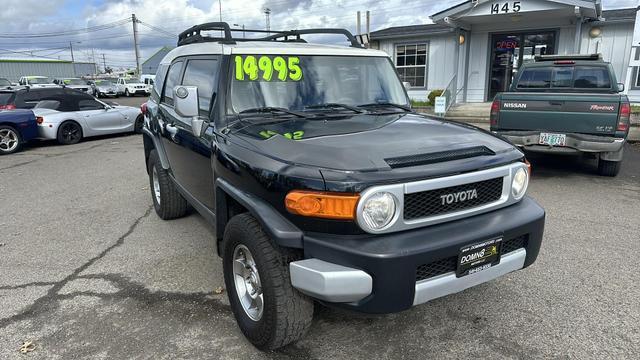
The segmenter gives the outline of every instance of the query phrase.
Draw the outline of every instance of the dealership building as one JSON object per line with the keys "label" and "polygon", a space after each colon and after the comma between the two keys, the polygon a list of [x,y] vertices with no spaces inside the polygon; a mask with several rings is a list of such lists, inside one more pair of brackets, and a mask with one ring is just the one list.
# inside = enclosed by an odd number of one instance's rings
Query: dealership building
{"label": "dealership building", "polygon": [[521,63],[533,61],[535,55],[601,53],[604,60],[611,62],[619,82],[625,84],[625,91],[632,102],[640,102],[640,25],[638,9],[602,10],[601,0],[532,0],[512,1],[468,0],[430,16],[433,24],[414,25],[381,29],[370,34],[371,47],[383,50],[391,56],[402,79],[411,84],[409,95],[415,100],[425,100],[430,90],[447,89],[454,102],[489,102],[497,92],[507,91]]}

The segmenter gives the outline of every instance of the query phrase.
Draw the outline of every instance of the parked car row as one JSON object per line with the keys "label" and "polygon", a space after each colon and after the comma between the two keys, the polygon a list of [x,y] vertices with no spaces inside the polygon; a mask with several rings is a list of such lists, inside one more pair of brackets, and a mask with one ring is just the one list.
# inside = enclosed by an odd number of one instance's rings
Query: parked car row
{"label": "parked car row", "polygon": [[59,87],[64,87],[73,89],[93,95],[97,97],[107,97],[130,96],[140,95],[147,96],[151,93],[153,86],[155,75],[142,75],[140,79],[117,78],[111,79],[93,79],[87,80],[79,78],[56,78],[52,79],[45,76],[22,76],[17,83],[13,83],[5,78],[0,78],[0,90],[9,90],[19,88],[27,88],[31,89]]}
{"label": "parked car row", "polygon": [[142,129],[144,119],[139,108],[104,102],[85,92],[66,87],[57,87],[53,88],[23,88],[15,90],[0,90],[0,154],[9,154],[20,150],[23,144],[33,139],[56,140],[61,144],[74,144],[87,137],[119,133],[131,132],[140,133]]}

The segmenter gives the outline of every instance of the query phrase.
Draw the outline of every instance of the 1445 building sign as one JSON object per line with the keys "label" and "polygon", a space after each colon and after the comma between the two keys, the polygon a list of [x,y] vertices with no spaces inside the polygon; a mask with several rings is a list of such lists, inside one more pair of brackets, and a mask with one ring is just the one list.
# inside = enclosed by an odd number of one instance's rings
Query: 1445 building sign
{"label": "1445 building sign", "polygon": [[491,6],[491,14],[497,14],[516,13],[520,12],[521,8],[521,1],[515,1],[511,2],[503,2],[493,3]]}

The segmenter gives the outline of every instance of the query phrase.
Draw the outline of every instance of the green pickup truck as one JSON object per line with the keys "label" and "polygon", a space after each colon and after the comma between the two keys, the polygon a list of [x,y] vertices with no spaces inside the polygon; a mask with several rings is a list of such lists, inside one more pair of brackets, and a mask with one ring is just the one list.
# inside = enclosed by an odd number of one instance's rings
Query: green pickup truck
{"label": "green pickup truck", "polygon": [[509,92],[498,93],[491,104],[490,125],[491,131],[502,136],[526,151],[560,154],[572,154],[589,153],[598,157],[598,173],[605,176],[616,176],[619,171],[630,123],[630,105],[627,96],[622,94],[624,86],[618,83],[611,65],[603,61],[599,54],[592,55],[537,56],[534,62],[524,64],[516,76]]}

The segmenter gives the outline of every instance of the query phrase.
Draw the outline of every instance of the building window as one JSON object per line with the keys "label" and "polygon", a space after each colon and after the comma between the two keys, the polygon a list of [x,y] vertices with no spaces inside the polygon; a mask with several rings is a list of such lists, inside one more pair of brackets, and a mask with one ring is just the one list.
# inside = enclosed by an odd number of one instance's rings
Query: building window
{"label": "building window", "polygon": [[397,70],[402,81],[410,83],[412,87],[426,87],[427,44],[410,44],[396,45],[396,52],[395,59]]}

